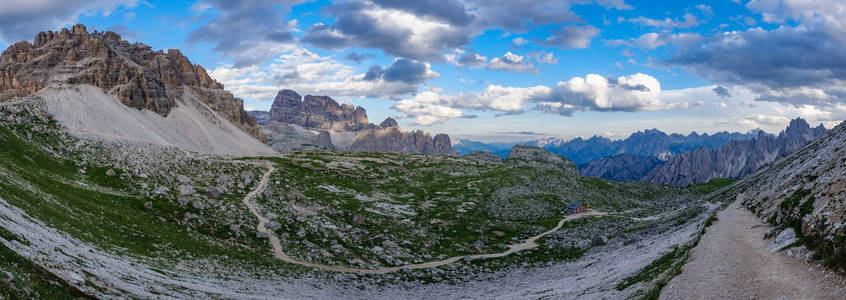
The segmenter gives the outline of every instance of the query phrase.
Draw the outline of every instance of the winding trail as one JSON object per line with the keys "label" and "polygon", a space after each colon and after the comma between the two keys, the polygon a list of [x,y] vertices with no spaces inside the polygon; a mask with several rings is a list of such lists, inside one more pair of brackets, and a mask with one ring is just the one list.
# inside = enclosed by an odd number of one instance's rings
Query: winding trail
{"label": "winding trail", "polygon": [[762,239],[768,228],[762,221],[740,205],[742,194],[739,194],[735,202],[719,213],[717,221],[709,227],[697,246],[693,250],[680,275],[671,280],[661,294],[660,299],[843,299],[846,295],[846,283],[842,277],[814,264],[810,264],[781,252],[771,252],[766,249],[770,241]]}
{"label": "winding trail", "polygon": [[273,249],[274,256],[279,259],[289,263],[329,271],[349,273],[370,274],[384,274],[399,271],[403,269],[421,269],[437,267],[450,264],[463,259],[479,259],[503,257],[514,253],[520,251],[532,249],[538,247],[537,240],[560,229],[565,222],[572,220],[590,216],[600,216],[609,214],[605,212],[590,211],[576,215],[570,215],[560,220],[554,228],[529,238],[525,242],[517,244],[509,245],[509,249],[505,251],[496,253],[456,256],[440,260],[394,267],[386,267],[374,269],[366,269],[356,268],[334,265],[327,265],[302,261],[291,257],[283,251],[280,239],[275,235],[273,231],[265,227],[267,220],[258,210],[252,200],[257,195],[263,191],[266,187],[270,176],[275,169],[274,165],[269,162],[264,162],[269,170],[262,176],[258,185],[244,197],[243,202],[249,209],[259,220],[257,231],[266,234]]}

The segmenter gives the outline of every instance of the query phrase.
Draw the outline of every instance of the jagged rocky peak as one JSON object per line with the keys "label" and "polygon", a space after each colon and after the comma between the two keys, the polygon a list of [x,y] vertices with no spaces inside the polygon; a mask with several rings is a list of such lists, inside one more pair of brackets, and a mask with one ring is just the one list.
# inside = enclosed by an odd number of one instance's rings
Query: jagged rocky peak
{"label": "jagged rocky peak", "polygon": [[390,117],[388,117],[382,123],[381,122],[379,126],[383,128],[398,127],[400,127],[399,126],[396,120]]}
{"label": "jagged rocky peak", "polygon": [[166,116],[185,92],[191,92],[201,101],[230,121],[252,135],[262,139],[254,119],[243,110],[243,100],[236,98],[223,89],[223,85],[211,78],[201,66],[192,63],[177,49],[153,51],[151,47],[140,43],[129,43],[113,32],[88,32],[84,25],[78,24],[69,29],[65,28],[59,31],[45,31],[37,34],[32,43],[21,41],[11,46],[0,55],[0,101],[18,98],[32,94],[52,84],[89,84],[103,89],[128,106],[140,109],[147,109]]}
{"label": "jagged rocky peak", "polygon": [[340,104],[329,96],[316,96],[308,95],[304,97],[293,91],[285,89],[279,92],[275,98],[270,111],[270,120],[291,124],[295,124],[310,129],[336,131],[354,131],[362,129],[369,125],[365,109],[361,107],[356,107],[350,104]]}

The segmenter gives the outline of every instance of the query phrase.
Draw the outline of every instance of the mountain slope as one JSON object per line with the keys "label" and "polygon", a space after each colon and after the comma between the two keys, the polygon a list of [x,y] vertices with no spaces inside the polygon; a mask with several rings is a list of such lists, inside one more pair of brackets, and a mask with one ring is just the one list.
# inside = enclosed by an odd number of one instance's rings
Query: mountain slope
{"label": "mountain slope", "polygon": [[846,123],[841,123],[825,135],[739,183],[746,189],[742,204],[767,222],[782,229],[792,228],[800,237],[799,241],[814,252],[813,257],[820,259],[825,263],[836,267],[843,271],[846,267],[846,203],[846,146]]}
{"label": "mountain slope", "polygon": [[654,157],[644,157],[625,153],[607,157],[601,158],[580,166],[579,167],[580,174],[584,176],[596,177],[618,181],[636,181],[640,180],[653,169],[657,166],[661,165],[662,161]]}
{"label": "mountain slope", "polygon": [[681,154],[669,160],[661,166],[657,167],[648,173],[642,180],[649,182],[682,186],[704,183],[713,178],[741,178],[753,173],[762,166],[790,153],[800,148],[805,144],[825,133],[825,128],[821,126],[812,129],[804,120],[798,118],[791,121],[787,128],[777,136],[771,136],[760,132],[756,139],[741,141],[732,141],[717,149],[710,150],[703,148]]}
{"label": "mountain slope", "polygon": [[63,29],[59,32],[47,31],[38,33],[33,42],[22,41],[12,45],[0,55],[0,102],[33,94],[46,87],[57,84],[89,84],[102,89],[129,107],[151,111],[165,117],[171,112],[188,93],[222,117],[254,137],[263,140],[253,117],[248,116],[243,107],[243,100],[236,98],[223,89],[223,85],[211,78],[201,66],[193,64],[177,49],[153,51],[150,46],[138,43],[130,44],[115,33],[109,31],[88,33],[84,25],[78,24],[69,29]]}

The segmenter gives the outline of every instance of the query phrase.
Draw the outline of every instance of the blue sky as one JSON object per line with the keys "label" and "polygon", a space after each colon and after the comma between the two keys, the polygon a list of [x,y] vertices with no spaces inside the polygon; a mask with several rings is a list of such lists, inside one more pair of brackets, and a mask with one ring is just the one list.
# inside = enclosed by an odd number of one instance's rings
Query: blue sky
{"label": "blue sky", "polygon": [[571,137],[598,135],[620,138],[640,129],[656,128],[669,132],[745,131],[756,128],[777,132],[797,116],[832,127],[846,116],[845,89],[840,88],[846,69],[840,49],[845,45],[844,4],[834,1],[773,0],[657,1],[609,0],[502,1],[496,0],[426,0],[414,1],[380,0],[332,1],[264,0],[240,1],[209,0],[189,1],[70,1],[59,7],[35,1],[13,1],[0,16],[0,46],[33,38],[38,31],[57,29],[81,22],[91,30],[113,30],[128,40],[142,42],[156,49],[178,48],[252,108],[268,110],[277,91],[286,87],[303,94],[326,94],[338,100],[365,107],[372,122],[378,123],[386,117],[395,117],[403,128],[448,133],[455,137],[492,141],[524,140],[547,136]]}

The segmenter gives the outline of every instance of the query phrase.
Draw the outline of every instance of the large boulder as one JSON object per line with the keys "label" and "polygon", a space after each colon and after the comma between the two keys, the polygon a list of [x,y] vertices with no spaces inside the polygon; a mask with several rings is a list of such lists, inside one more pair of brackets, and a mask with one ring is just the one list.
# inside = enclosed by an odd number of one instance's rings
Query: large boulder
{"label": "large boulder", "polygon": [[796,234],[795,230],[792,228],[787,228],[779,233],[776,237],[771,243],[768,247],[769,252],[774,252],[779,251],[792,245],[799,241]]}

